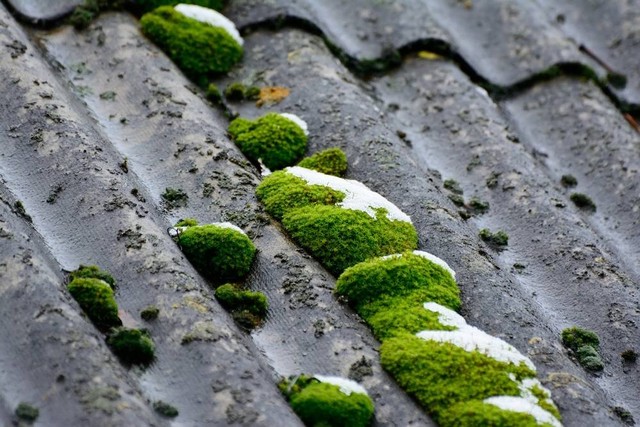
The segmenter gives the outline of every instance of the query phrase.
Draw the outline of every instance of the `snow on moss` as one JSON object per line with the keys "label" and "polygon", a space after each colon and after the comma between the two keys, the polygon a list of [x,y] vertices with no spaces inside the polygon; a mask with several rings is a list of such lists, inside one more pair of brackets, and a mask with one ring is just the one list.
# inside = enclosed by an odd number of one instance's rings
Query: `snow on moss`
{"label": "snow on moss", "polygon": [[562,427],[560,421],[547,411],[546,411],[539,406],[522,397],[506,396],[495,396],[486,399],[482,402],[493,405],[503,410],[528,414],[534,417],[538,423],[542,425],[547,424],[556,427]]}
{"label": "snow on moss", "polygon": [[440,323],[446,326],[458,327],[458,330],[448,331],[435,331],[431,330],[418,332],[416,336],[424,340],[430,340],[438,342],[444,342],[453,344],[467,351],[477,351],[501,362],[512,363],[516,365],[523,363],[532,370],[535,371],[535,367],[531,360],[522,354],[514,347],[499,338],[494,337],[479,329],[469,325],[466,322],[460,315],[445,307],[435,303],[425,303],[425,309],[438,313]]}
{"label": "snow on moss", "polygon": [[[445,261],[438,257],[434,255],[424,251],[416,250],[412,252],[413,254],[424,258],[434,263],[435,264],[440,266],[450,273],[455,280],[456,273]],[[394,255],[390,255],[380,258],[385,259],[401,257],[404,254],[392,254]]]}
{"label": "snow on moss", "polygon": [[330,175],[323,174],[312,170],[296,166],[286,168],[287,172],[302,179],[311,185],[320,185],[328,187],[336,191],[342,192],[345,196],[342,202],[335,205],[346,209],[362,211],[375,219],[377,209],[385,209],[388,220],[394,220],[412,223],[411,218],[403,212],[395,205],[379,194],[371,190],[365,185],[357,181],[345,179]]}
{"label": "snow on moss", "polygon": [[186,17],[194,19],[200,22],[224,29],[237,43],[243,46],[244,42],[234,23],[223,15],[212,9],[196,5],[188,4],[179,4],[174,7],[174,9]]}
{"label": "snow on moss", "polygon": [[280,113],[280,117],[281,116],[293,122],[301,128],[306,136],[310,135],[309,134],[308,130],[308,126],[306,122],[298,116],[294,114],[290,113]]}
{"label": "snow on moss", "polygon": [[341,392],[348,396],[354,393],[358,393],[363,394],[369,396],[365,388],[356,382],[352,380],[340,377],[334,376],[314,375],[314,378],[323,383],[331,384],[337,386]]}
{"label": "snow on moss", "polygon": [[[239,227],[229,222],[218,222],[209,224],[210,225],[216,226],[221,228],[225,228],[232,229],[246,235],[246,233]],[[177,227],[172,227],[168,229],[168,234],[172,237],[177,237],[181,233],[190,228],[186,226],[179,226]]]}

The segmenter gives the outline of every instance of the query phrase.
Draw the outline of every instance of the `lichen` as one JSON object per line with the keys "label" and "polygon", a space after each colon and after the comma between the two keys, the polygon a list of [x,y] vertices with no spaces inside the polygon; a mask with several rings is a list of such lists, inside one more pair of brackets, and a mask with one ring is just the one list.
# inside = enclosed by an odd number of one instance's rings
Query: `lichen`
{"label": "lichen", "polygon": [[185,16],[170,6],[162,6],[142,16],[140,23],[142,32],[162,49],[189,77],[202,86],[206,86],[210,78],[219,74],[228,72],[243,56],[243,48],[225,29],[207,24]]}
{"label": "lichen", "polygon": [[112,331],[107,340],[108,344],[116,355],[123,363],[139,365],[148,365],[154,360],[155,346],[146,330],[130,329],[121,327]]}
{"label": "lichen", "polygon": [[242,152],[251,160],[257,163],[260,158],[269,170],[276,170],[292,165],[300,159],[306,150],[307,146],[307,137],[302,128],[291,120],[276,113],[269,113],[254,120],[239,118],[232,121],[228,129],[229,133]]}
{"label": "lichen", "polygon": [[109,284],[112,289],[115,289],[116,282],[112,275],[105,271],[94,265],[84,266],[86,265],[80,265],[77,270],[71,272],[69,276],[71,281],[80,278],[92,278],[101,280]]}
{"label": "lichen", "polygon": [[345,153],[339,148],[329,148],[304,159],[298,164],[298,166],[314,170],[326,174],[341,177],[345,175],[347,168],[347,159]]}
{"label": "lichen", "polygon": [[94,278],[76,278],[70,282],[67,288],[69,292],[89,318],[98,328],[104,330],[121,325],[121,322],[118,316],[118,307],[111,286],[102,280]]}

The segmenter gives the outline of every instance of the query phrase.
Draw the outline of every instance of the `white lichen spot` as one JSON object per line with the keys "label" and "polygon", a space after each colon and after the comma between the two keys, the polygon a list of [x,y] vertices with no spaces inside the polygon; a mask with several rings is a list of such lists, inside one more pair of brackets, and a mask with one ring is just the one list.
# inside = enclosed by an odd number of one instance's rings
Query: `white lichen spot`
{"label": "white lichen spot", "polygon": [[210,25],[224,29],[237,43],[243,46],[244,42],[234,23],[223,15],[216,11],[215,10],[200,6],[188,4],[179,4],[174,7],[174,9],[185,16]]}
{"label": "white lichen spot", "polygon": [[475,327],[468,325],[462,316],[452,310],[449,309],[436,303],[431,302],[424,304],[425,309],[439,314],[439,322],[446,326],[458,327],[458,330],[448,331],[422,331],[417,333],[416,336],[422,339],[445,343],[449,343],[459,347],[467,351],[477,351],[500,362],[511,363],[517,365],[523,363],[532,370],[535,371],[535,367],[532,361],[528,358],[520,353],[517,349],[501,339],[494,337]]}
{"label": "white lichen spot", "polygon": [[[442,259],[434,255],[424,251],[414,250],[416,251],[411,252],[415,255],[422,257],[443,268],[448,272],[449,272],[454,279],[456,274],[454,270]],[[394,254],[381,257],[381,259],[385,259],[396,258],[402,257],[403,254]]]}
{"label": "white lichen spot", "polygon": [[528,414],[534,417],[539,425],[548,424],[554,427],[562,427],[562,425],[558,419],[553,415],[539,406],[522,397],[506,396],[495,396],[486,399],[482,402],[493,405],[503,410]]}
{"label": "white lichen spot", "polygon": [[352,380],[340,377],[319,375],[314,375],[314,378],[323,383],[331,384],[339,387],[340,391],[346,395],[351,395],[352,393],[356,393],[363,394],[369,396],[365,388],[356,382]]}
{"label": "white lichen spot", "polygon": [[290,113],[280,113],[279,115],[291,121],[300,127],[303,131],[306,136],[310,135],[309,134],[308,129],[308,124],[302,119],[298,116],[294,114]]}
{"label": "white lichen spot", "polygon": [[287,172],[302,179],[311,185],[318,185],[325,186],[337,191],[342,192],[345,196],[342,202],[338,203],[337,206],[347,209],[363,211],[373,218],[376,218],[376,209],[382,209],[386,210],[386,215],[389,220],[395,220],[412,223],[411,218],[403,212],[396,206],[378,193],[374,192],[358,181],[345,179],[296,166],[286,168]]}

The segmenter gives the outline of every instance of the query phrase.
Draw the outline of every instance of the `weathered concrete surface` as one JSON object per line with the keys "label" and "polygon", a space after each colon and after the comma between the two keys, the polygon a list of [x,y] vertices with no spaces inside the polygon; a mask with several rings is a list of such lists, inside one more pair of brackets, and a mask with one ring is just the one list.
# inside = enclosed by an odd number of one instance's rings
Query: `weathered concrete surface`
{"label": "weathered concrete surface", "polygon": [[[296,113],[308,122],[310,130],[310,152],[338,145],[346,151],[349,162],[348,177],[360,180],[387,197],[411,216],[419,232],[421,247],[446,260],[456,271],[463,294],[463,313],[469,322],[508,341],[532,357],[540,371],[540,377],[553,391],[567,425],[583,425],[586,419],[605,425],[616,424],[603,393],[567,356],[558,339],[559,327],[544,306],[539,305],[504,263],[479,242],[477,228],[461,219],[456,209],[442,192],[440,179],[436,173],[427,169],[397,134],[395,126],[378,106],[375,96],[382,95],[356,81],[332,56],[319,38],[293,30],[284,30],[277,33],[263,32],[254,33],[246,41],[246,57],[244,66],[224,81],[242,81],[248,84],[284,85],[292,89],[291,95],[280,104],[261,110],[251,103],[233,104],[242,116],[254,117],[271,110]],[[447,101],[456,106],[458,101],[453,97]]]}
{"label": "weathered concrete surface", "polygon": [[[352,312],[339,304],[331,293],[336,281],[328,273],[290,242],[268,219],[253,194],[260,177],[225,134],[228,120],[189,89],[190,84],[157,48],[143,38],[134,19],[124,14],[108,14],[79,36],[70,27],[51,34],[38,33],[44,49],[88,107],[107,137],[128,160],[128,169],[144,182],[156,204],[163,205],[159,194],[167,187],[180,188],[190,196],[186,206],[166,211],[172,222],[183,217],[195,217],[202,223],[229,220],[245,228],[252,237],[259,251],[253,270],[247,281],[248,287],[266,292],[270,302],[269,315],[264,326],[251,334],[260,351],[279,374],[317,373],[355,377],[368,389],[376,404],[376,425],[431,425],[430,421],[379,367],[376,342],[370,332]],[[357,369],[363,358],[370,366]],[[100,94],[112,92],[109,100]],[[126,126],[119,121],[127,118]],[[83,72],[77,72],[81,62]]]}

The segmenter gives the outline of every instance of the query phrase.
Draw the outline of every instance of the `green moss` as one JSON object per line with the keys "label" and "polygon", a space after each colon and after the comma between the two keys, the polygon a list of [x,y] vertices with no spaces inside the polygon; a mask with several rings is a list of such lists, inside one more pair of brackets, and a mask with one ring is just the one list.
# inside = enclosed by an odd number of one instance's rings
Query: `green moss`
{"label": "green moss", "polygon": [[181,3],[197,5],[216,10],[221,10],[227,2],[227,0],[135,0],[136,8],[143,13],[147,12],[162,6],[174,6]]}
{"label": "green moss", "polygon": [[224,95],[227,100],[234,101],[242,101],[245,97],[245,93],[247,89],[245,85],[241,83],[237,82],[233,82],[225,88]]}
{"label": "green moss", "polygon": [[621,353],[621,356],[624,362],[629,363],[634,363],[636,362],[638,358],[638,354],[634,350],[628,349]]}
{"label": "green moss", "polygon": [[344,199],[344,194],[325,186],[317,185],[309,185],[305,180],[283,171],[278,171],[267,176],[257,188],[256,193],[259,199],[265,206],[267,212],[276,219],[281,220],[285,213],[300,207],[311,205],[333,205],[340,202]]}
{"label": "green moss", "polygon": [[576,178],[572,175],[563,175],[560,181],[563,187],[569,188],[577,186],[578,183]]}
{"label": "green moss", "polygon": [[347,158],[345,153],[339,148],[329,148],[304,159],[297,165],[299,166],[318,171],[322,173],[341,177],[345,175],[347,168]]}
{"label": "green moss", "polygon": [[576,356],[580,364],[586,369],[592,371],[599,371],[604,369],[604,363],[601,358],[596,349],[589,345],[585,345],[576,350]]}
{"label": "green moss", "polygon": [[222,95],[217,85],[213,83],[210,83],[207,88],[206,93],[206,98],[211,102],[214,104],[218,104],[222,102]]}
{"label": "green moss", "polygon": [[186,218],[179,220],[175,225],[175,227],[187,227],[196,226],[198,225],[198,221],[196,219],[192,218]]}
{"label": "green moss", "polygon": [[421,307],[424,302],[434,302],[455,310],[460,309],[459,288],[450,273],[440,266],[419,255],[408,252],[401,256],[382,259],[374,259],[363,262],[348,269],[339,277],[336,286],[336,294],[346,297],[349,302],[363,317],[367,318],[382,309],[398,307],[402,301],[408,304]]}
{"label": "green moss", "polygon": [[509,372],[515,376],[517,380],[536,376],[534,372],[523,363],[518,366],[510,363],[500,362],[476,351],[468,352],[452,344],[424,340],[409,334],[388,339],[383,342],[380,349],[381,364],[396,380],[400,386],[409,393],[438,420],[440,413],[457,403],[472,400],[481,400],[496,395],[519,396],[520,392],[517,383],[508,377]]}
{"label": "green moss", "polygon": [[456,206],[461,207],[465,205],[464,197],[458,194],[449,194],[448,197]]}
{"label": "green moss", "polygon": [[242,58],[243,48],[224,29],[206,24],[187,17],[176,11],[170,6],[162,6],[142,16],[140,23],[142,32],[162,49],[184,72],[201,86],[205,86],[209,78],[221,73],[226,73]]}
{"label": "green moss", "polygon": [[179,411],[173,406],[163,401],[155,401],[153,405],[154,410],[161,415],[168,418],[173,418],[179,416]]}
{"label": "green moss", "polygon": [[489,211],[490,206],[488,202],[483,201],[480,199],[476,197],[472,197],[470,201],[469,202],[469,208],[475,216],[476,215],[483,214]]}
{"label": "green moss", "polygon": [[118,316],[118,307],[114,297],[113,290],[107,283],[102,280],[93,278],[77,278],[69,283],[68,290],[72,296],[78,303],[83,310],[97,327],[104,330],[113,327],[121,325],[121,322]]}
{"label": "green moss", "polygon": [[586,345],[591,346],[597,349],[599,346],[599,338],[595,332],[578,327],[571,327],[563,330],[561,335],[563,344],[568,348],[576,352],[577,352],[579,348]]}
{"label": "green moss", "polygon": [[241,310],[242,311],[246,310],[248,312],[257,316],[263,317],[267,314],[268,304],[266,296],[262,292],[243,290],[233,284],[225,284],[216,289],[215,295],[222,306],[231,311]]}
{"label": "green moss", "polygon": [[233,120],[230,125],[228,131],[242,152],[251,160],[257,162],[260,158],[270,170],[277,170],[294,164],[305,153],[307,146],[307,138],[302,128],[290,120],[275,113],[269,113],[255,120],[240,118]]}
{"label": "green moss", "polygon": [[596,212],[596,206],[590,197],[582,193],[571,193],[570,200],[579,208],[587,211]]}
{"label": "green moss", "polygon": [[151,321],[157,319],[158,316],[160,311],[159,308],[153,305],[150,305],[145,308],[140,312],[140,316],[143,320],[147,321]]}
{"label": "green moss", "polygon": [[509,238],[507,233],[501,230],[493,233],[488,229],[485,228],[480,230],[479,237],[484,241],[491,246],[495,248],[500,248],[508,245],[508,240]]}
{"label": "green moss", "polygon": [[442,325],[439,321],[439,315],[431,311],[425,309],[422,303],[413,301],[407,302],[400,298],[390,299],[386,300],[389,302],[384,309],[380,309],[379,305],[375,308],[370,307],[376,304],[371,304],[364,307],[362,311],[368,314],[365,319],[378,339],[382,341],[388,338],[408,332],[414,334],[424,330],[453,330],[457,328]]}
{"label": "green moss", "polygon": [[107,340],[108,344],[119,359],[125,363],[129,364],[144,365],[150,364],[154,360],[155,345],[145,330],[122,328],[116,328],[110,335]]}
{"label": "green moss", "polygon": [[214,225],[190,226],[178,236],[178,242],[183,252],[197,270],[207,277],[218,282],[235,281],[241,279],[249,272],[256,252],[256,248],[248,237],[239,231]]}
{"label": "green moss", "polygon": [[407,222],[389,220],[384,209],[378,209],[376,219],[361,211],[345,209],[334,206],[308,206],[292,210],[285,214],[282,220],[284,227],[295,240],[326,267],[333,275],[339,275],[347,268],[370,258],[411,250],[417,248],[417,234],[413,225]]}
{"label": "green moss", "polygon": [[169,209],[186,206],[188,202],[188,196],[183,190],[179,189],[169,188],[169,187],[160,195]]}
{"label": "green moss", "polygon": [[561,420],[561,415],[558,409],[552,401],[549,393],[538,386],[535,386],[530,389],[531,392],[538,400],[537,404],[543,409],[555,416],[559,420]]}
{"label": "green moss", "polygon": [[286,381],[281,382],[279,386],[281,390],[289,400],[291,406],[294,411],[307,426],[324,427],[365,427],[370,425],[374,410],[374,406],[369,396],[361,393],[352,393],[348,395],[340,391],[338,386],[326,383],[322,383],[312,378],[301,376],[293,384]]}
{"label": "green moss", "polygon": [[261,90],[260,87],[254,86],[249,86],[248,88],[247,86],[244,95],[245,99],[255,101],[257,101],[260,97]]}
{"label": "green moss", "polygon": [[36,421],[39,415],[39,409],[27,403],[22,402],[15,408],[15,414],[18,419],[28,422],[32,422]]}
{"label": "green moss", "polygon": [[451,179],[446,179],[443,184],[444,188],[454,193],[455,194],[462,195],[463,191],[459,183],[455,180]]}
{"label": "green moss", "polygon": [[[504,410],[494,405],[477,400],[473,400],[458,404],[442,412],[438,420],[440,427],[504,427],[508,426],[527,427],[539,427],[541,426],[533,416],[529,414]],[[549,424],[542,424],[542,426],[552,426]]]}
{"label": "green moss", "polygon": [[116,282],[114,278],[107,272],[94,265],[86,266],[80,265],[78,269],[70,273],[70,281],[80,278],[92,278],[99,279],[109,284],[112,289],[115,289]]}

